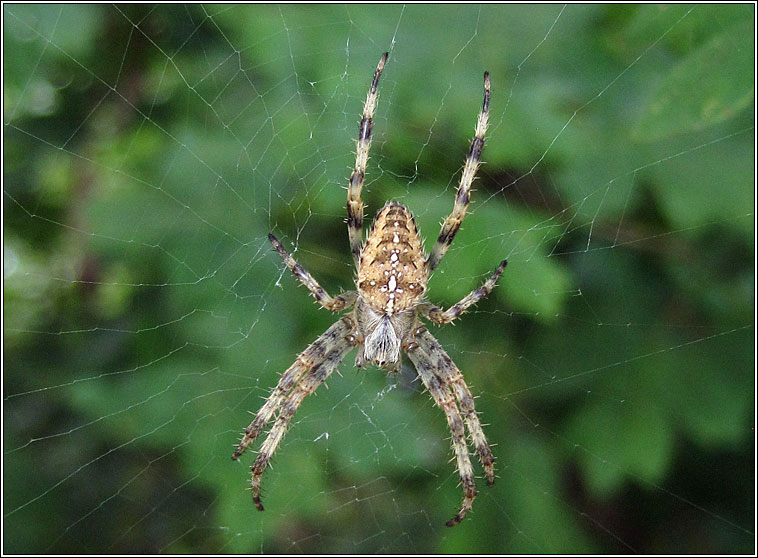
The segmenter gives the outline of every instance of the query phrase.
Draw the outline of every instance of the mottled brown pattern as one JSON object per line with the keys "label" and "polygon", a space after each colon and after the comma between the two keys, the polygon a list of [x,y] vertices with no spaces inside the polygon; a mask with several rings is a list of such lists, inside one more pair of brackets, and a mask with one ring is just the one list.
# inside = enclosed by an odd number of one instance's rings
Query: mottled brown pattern
{"label": "mottled brown pattern", "polygon": [[427,277],[423,249],[416,225],[412,215],[406,207],[396,202],[389,202],[379,212],[361,253],[357,279],[357,285],[362,297],[376,309],[391,315],[412,307],[418,302],[426,289]]}
{"label": "mottled brown pattern", "polygon": [[362,240],[363,208],[361,194],[369,151],[378,84],[387,56],[386,52],[379,61],[364,107],[356,150],[356,163],[348,186],[347,217],[350,246],[357,270],[356,289],[332,296],[293,258],[272,234],[269,239],[287,266],[322,307],[334,312],[349,311],[306,349],[285,372],[246,430],[232,458],[237,460],[268,424],[273,423],[261,446],[253,466],[250,484],[254,503],[259,510],[264,510],[260,497],[261,479],[302,401],[322,385],[350,351],[357,346],[356,367],[373,365],[392,373],[401,372],[403,350],[414,364],[419,377],[437,405],[443,410],[451,433],[451,444],[464,495],[459,510],[445,525],[453,526],[461,522],[471,509],[477,494],[475,476],[469,453],[469,443],[476,451],[489,485],[495,481],[494,458],[475,408],[474,397],[457,366],[423,325],[422,317],[440,325],[452,322],[494,288],[507,263],[503,261],[486,282],[446,311],[424,300],[428,277],[441,261],[460,226],[469,204],[471,187],[479,164],[488,122],[490,83],[488,73],[484,74],[484,102],[477,121],[476,131],[463,170],[452,213],[444,221],[438,239],[427,259],[411,211],[398,202],[388,202],[379,212],[364,245]]}

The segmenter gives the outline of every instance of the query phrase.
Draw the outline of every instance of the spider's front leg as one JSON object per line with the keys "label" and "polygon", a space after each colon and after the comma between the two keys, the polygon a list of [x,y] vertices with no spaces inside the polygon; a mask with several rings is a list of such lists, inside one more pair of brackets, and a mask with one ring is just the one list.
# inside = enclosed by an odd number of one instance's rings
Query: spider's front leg
{"label": "spider's front leg", "polygon": [[452,436],[451,443],[463,489],[464,497],[459,512],[445,524],[450,527],[458,524],[472,507],[473,502],[477,494],[473,469],[469,456],[465,435],[463,420],[452,394],[437,372],[433,358],[425,348],[414,339],[405,345],[406,352],[415,366],[420,378],[435,402],[445,413]]}
{"label": "spider's front leg", "polygon": [[428,356],[435,372],[454,394],[464,418],[474,446],[477,452],[486,476],[488,485],[493,485],[495,480],[494,467],[494,457],[484,434],[481,423],[475,408],[474,399],[466,383],[460,370],[432,334],[425,327],[418,327],[415,332],[415,342],[420,350]]}
{"label": "spider's front leg", "polygon": [[[348,317],[344,317],[331,327],[300,355],[297,362],[282,376],[279,383],[246,431],[242,441],[232,459],[237,458],[260,432],[278,410],[279,413],[268,435],[264,441],[252,468],[251,487],[255,504],[259,510],[263,510],[260,498],[261,477],[283,437],[294,414],[306,396],[314,392],[338,366],[348,352],[358,343],[354,321]],[[302,377],[297,381],[298,376]]]}
{"label": "spider's front leg", "polygon": [[[474,406],[474,399],[460,371],[435,338],[423,326],[416,329],[413,345],[431,357],[433,367],[454,393],[462,411],[473,443],[477,451],[487,478],[488,485],[494,484],[494,458],[484,434]],[[495,286],[508,262],[503,260],[487,281],[447,310],[443,310],[425,301],[417,306],[419,314],[438,324],[446,324],[456,319],[471,306],[488,295]]]}
{"label": "spider's front leg", "polygon": [[271,420],[276,412],[280,410],[285,399],[305,372],[319,365],[323,365],[334,348],[341,347],[343,343],[350,342],[350,336],[354,341],[355,335],[353,321],[347,318],[335,323],[329,328],[299,355],[296,360],[281,376],[278,383],[245,431],[243,437],[232,457],[233,461],[238,459],[252,442],[257,438],[262,430]]}
{"label": "spider's front leg", "polygon": [[445,525],[453,526],[459,523],[471,508],[477,493],[472,465],[468,453],[463,424],[464,420],[485,472],[488,485],[494,484],[494,458],[484,434],[474,406],[474,400],[466,384],[460,371],[441,346],[425,327],[418,326],[404,347],[405,351],[413,362],[422,381],[439,407],[445,412],[452,435],[452,445],[464,493],[464,497],[459,513]]}

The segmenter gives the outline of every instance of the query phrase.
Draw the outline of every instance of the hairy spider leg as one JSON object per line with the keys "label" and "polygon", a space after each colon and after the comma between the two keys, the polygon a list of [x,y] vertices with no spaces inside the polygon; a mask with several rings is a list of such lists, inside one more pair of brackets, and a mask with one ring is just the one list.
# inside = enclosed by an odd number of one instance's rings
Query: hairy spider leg
{"label": "hairy spider leg", "polygon": [[352,255],[357,269],[359,261],[362,243],[364,210],[364,205],[361,198],[361,191],[363,186],[371,141],[374,114],[378,96],[378,83],[389,54],[385,52],[381,57],[374,74],[373,80],[363,107],[362,118],[360,122],[356,151],[356,159],[347,190],[347,217],[349,241]]}
{"label": "hairy spider leg", "polygon": [[445,413],[452,436],[451,443],[457,467],[463,488],[463,500],[459,512],[445,524],[450,527],[459,524],[471,507],[477,494],[473,469],[469,456],[464,429],[464,422],[451,392],[445,385],[445,381],[439,374],[433,358],[428,349],[428,344],[424,338],[419,339],[417,336],[405,346],[406,352],[415,366],[420,378],[436,404]]}
{"label": "hairy spider leg", "polygon": [[495,480],[494,467],[494,457],[484,434],[481,423],[475,408],[474,399],[466,383],[460,370],[436,339],[426,328],[421,327],[416,330],[414,339],[420,350],[427,354],[437,374],[453,393],[464,417],[471,441],[477,452],[489,486],[493,485]]}
{"label": "hairy spider leg", "polygon": [[243,436],[236,450],[232,456],[233,461],[238,459],[252,442],[257,438],[262,430],[281,406],[288,395],[305,372],[325,363],[336,347],[342,347],[345,342],[350,343],[355,341],[353,321],[348,318],[343,318],[335,323],[320,336],[298,356],[296,360],[281,376],[278,383],[245,431]]}
{"label": "hairy spider leg", "polygon": [[490,98],[490,83],[489,72],[484,72],[484,99],[481,111],[478,117],[475,132],[459,183],[453,211],[444,221],[437,241],[427,260],[427,267],[429,272],[434,271],[444,256],[459,229],[469,204],[471,187],[480,164],[488,122]]}
{"label": "hairy spider leg", "polygon": [[446,310],[443,310],[429,302],[425,302],[419,305],[418,309],[421,315],[440,325],[450,323],[459,317],[470,307],[489,294],[495,286],[507,264],[507,260],[503,260],[487,281],[483,285],[472,291],[464,298]]}
{"label": "hairy spider leg", "polygon": [[308,289],[320,305],[330,311],[335,312],[349,308],[354,305],[357,297],[357,292],[353,291],[344,292],[334,297],[328,294],[305,268],[300,265],[283,247],[279,241],[272,233],[267,236],[284,261],[287,266],[301,283]]}
{"label": "hairy spider leg", "polygon": [[259,510],[263,511],[260,495],[261,477],[283,437],[290,422],[296,411],[305,398],[319,387],[339,365],[346,355],[357,343],[354,321],[347,317],[344,317],[327,331],[331,339],[320,348],[321,358],[309,369],[281,403],[281,409],[260,449],[252,468],[251,486],[254,503]]}

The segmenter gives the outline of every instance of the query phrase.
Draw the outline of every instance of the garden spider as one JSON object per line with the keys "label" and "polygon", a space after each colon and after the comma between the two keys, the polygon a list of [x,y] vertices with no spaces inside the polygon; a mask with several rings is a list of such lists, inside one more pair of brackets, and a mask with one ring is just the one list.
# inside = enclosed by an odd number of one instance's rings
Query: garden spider
{"label": "garden spider", "polygon": [[464,425],[477,452],[489,485],[494,483],[494,458],[474,406],[474,399],[459,369],[419,319],[423,317],[437,324],[446,324],[454,320],[493,289],[506,265],[504,260],[486,282],[445,311],[423,299],[429,275],[438,265],[457,233],[469,203],[471,187],[479,164],[488,122],[490,91],[489,74],[484,73],[484,100],[461,178],[453,210],[444,222],[432,252],[426,258],[413,216],[403,204],[389,201],[378,213],[370,233],[363,243],[363,205],[360,194],[364,182],[379,80],[388,56],[386,52],[380,59],[364,106],[357,143],[356,160],[347,190],[347,219],[350,247],[357,270],[356,289],[331,297],[304,268],[294,260],[271,233],[269,239],[288,267],[324,308],[336,313],[354,307],[300,354],[294,364],[283,373],[277,385],[247,428],[232,458],[236,460],[278,412],[277,417],[252,466],[251,488],[257,509],[263,510],[260,498],[261,477],[301,402],[327,379],[351,349],[360,345],[355,363],[358,368],[370,363],[389,371],[398,372],[401,367],[401,349],[407,354],[436,404],[444,411],[452,436],[452,446],[463,489],[463,499],[459,512],[445,524],[452,527],[459,523],[470,509],[477,494],[472,465],[469,456]]}

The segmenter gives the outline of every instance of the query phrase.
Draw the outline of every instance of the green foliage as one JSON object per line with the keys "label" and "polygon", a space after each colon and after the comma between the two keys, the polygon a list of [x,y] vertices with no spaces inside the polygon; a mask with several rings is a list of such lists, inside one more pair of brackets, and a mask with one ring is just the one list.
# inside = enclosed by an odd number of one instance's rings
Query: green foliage
{"label": "green foliage", "polygon": [[[4,551],[8,553],[411,553],[753,552],[752,483],[754,382],[754,5],[545,5],[123,6],[6,4],[4,8],[5,83],[4,210],[5,284]],[[257,513],[246,490],[253,452],[232,463],[232,446],[283,370],[336,318],[317,307],[277,259],[266,237],[272,231],[330,293],[354,287],[344,221],[345,190],[361,107],[378,56],[391,51],[382,81],[364,197],[370,217],[387,199],[397,199],[413,210],[429,249],[450,209],[481,99],[481,72],[489,69],[493,82],[492,111],[483,164],[464,226],[430,282],[430,299],[448,307],[482,283],[503,258],[510,262],[496,290],[454,325],[433,330],[465,375],[497,457],[498,482],[488,488],[481,478],[473,513],[454,530],[443,527],[461,501],[443,414],[422,390],[409,363],[398,376],[353,368],[351,354],[326,385],[303,403],[263,482],[266,513]]]}
{"label": "green foliage", "polygon": [[[711,38],[708,42],[687,55],[675,65],[664,79],[643,111],[633,132],[634,138],[641,141],[652,141],[682,133],[698,131],[734,117],[753,100],[755,75],[750,69],[755,49],[752,21],[746,20],[733,25]],[[728,58],[735,58],[729,65],[729,71],[720,71]],[[717,74],[720,79],[711,79]]]}

